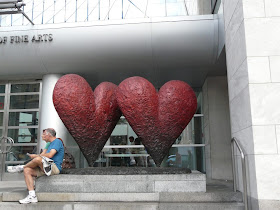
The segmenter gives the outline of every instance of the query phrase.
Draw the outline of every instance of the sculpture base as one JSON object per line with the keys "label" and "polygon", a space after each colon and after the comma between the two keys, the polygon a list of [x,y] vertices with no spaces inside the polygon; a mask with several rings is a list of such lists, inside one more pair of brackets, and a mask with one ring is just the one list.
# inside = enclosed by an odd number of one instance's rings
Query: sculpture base
{"label": "sculpture base", "polygon": [[[161,174],[157,174],[155,173],[158,169],[152,170],[141,168],[133,168],[133,170],[128,169],[125,174],[116,174],[116,170],[123,171],[120,169],[105,169],[101,170],[97,168],[92,168],[85,170],[77,169],[76,174],[89,170],[93,173],[94,170],[104,174],[85,175],[61,174],[48,177],[44,176],[37,179],[36,182],[36,192],[61,192],[70,193],[74,192],[79,193],[145,193],[168,192],[206,192],[206,179],[205,175],[197,171],[192,171],[192,173],[186,173],[186,169],[180,169],[185,171],[185,173],[173,173],[178,169],[168,169],[169,173]],[[136,175],[137,169],[142,170],[142,173]],[[63,173],[69,172],[72,170],[68,169],[63,171]],[[115,174],[108,174],[109,171],[115,171]],[[133,174],[127,174],[127,173],[132,171],[136,172]],[[75,170],[72,169],[73,174]],[[163,169],[160,169],[159,170],[164,171]],[[155,172],[151,174],[153,170]]]}
{"label": "sculpture base", "polygon": [[156,174],[187,174],[191,173],[191,170],[187,168],[175,168],[149,167],[87,167],[89,168],[73,169],[62,169],[61,174],[83,175],[137,175]]}

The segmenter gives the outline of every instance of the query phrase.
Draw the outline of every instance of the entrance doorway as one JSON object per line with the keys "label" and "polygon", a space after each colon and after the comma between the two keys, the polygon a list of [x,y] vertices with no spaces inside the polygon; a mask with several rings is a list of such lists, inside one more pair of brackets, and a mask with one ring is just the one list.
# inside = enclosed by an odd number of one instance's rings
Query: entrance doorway
{"label": "entrance doorway", "polygon": [[[1,140],[0,165],[0,180],[17,180],[21,178],[22,174],[7,174],[6,166],[22,164],[29,158],[25,153],[37,153],[37,144],[39,137],[39,116],[41,92],[41,81],[23,82],[16,82],[0,83],[0,134],[2,141]],[[13,139],[14,143],[11,149],[8,153],[3,153],[10,145],[7,139]]]}

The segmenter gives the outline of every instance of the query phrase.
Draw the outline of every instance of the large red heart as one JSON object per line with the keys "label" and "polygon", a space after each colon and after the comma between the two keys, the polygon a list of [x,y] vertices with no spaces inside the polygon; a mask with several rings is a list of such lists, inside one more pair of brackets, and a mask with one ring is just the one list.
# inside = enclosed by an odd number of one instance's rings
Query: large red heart
{"label": "large red heart", "polygon": [[157,166],[159,166],[173,144],[188,124],[195,113],[197,106],[197,101],[195,93],[187,83],[175,80],[168,82],[162,86],[158,93],[157,92],[152,84],[146,79],[139,77],[132,77],[125,80],[119,85],[116,93],[117,99],[120,109],[134,131],[141,139],[143,144],[155,162]]}
{"label": "large red heart", "polygon": [[89,165],[89,166],[93,166],[94,162],[97,158],[116,125],[121,115],[116,99],[115,92],[117,87],[115,84],[108,82],[104,82],[98,85],[93,92],[86,80],[78,75],[73,74],[69,74],[60,78],[56,84],[53,93],[53,102],[58,114],[66,127],[73,137],[79,146]]}

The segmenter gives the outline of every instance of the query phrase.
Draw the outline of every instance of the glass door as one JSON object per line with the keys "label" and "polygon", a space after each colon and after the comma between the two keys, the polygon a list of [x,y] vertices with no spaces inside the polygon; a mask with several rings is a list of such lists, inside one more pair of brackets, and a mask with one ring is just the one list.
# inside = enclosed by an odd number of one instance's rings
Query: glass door
{"label": "glass door", "polygon": [[4,170],[5,172],[5,159],[6,155],[4,153],[6,150],[6,143],[4,139],[2,140],[3,135],[4,131],[4,123],[5,109],[6,95],[7,85],[5,84],[0,84],[0,181],[2,181]]}
{"label": "glass door", "polygon": [[[0,84],[0,126],[1,136],[5,137],[9,137],[14,140],[14,144],[10,152],[6,154],[1,155],[2,160],[1,173],[2,180],[18,180],[23,174],[7,174],[6,170],[7,166],[14,165],[22,164],[29,158],[25,153],[37,153],[37,141],[39,138],[38,134],[39,126],[39,113],[40,107],[41,85],[40,80],[35,82],[11,82],[3,85],[2,89]],[[3,90],[4,86],[6,90]]]}

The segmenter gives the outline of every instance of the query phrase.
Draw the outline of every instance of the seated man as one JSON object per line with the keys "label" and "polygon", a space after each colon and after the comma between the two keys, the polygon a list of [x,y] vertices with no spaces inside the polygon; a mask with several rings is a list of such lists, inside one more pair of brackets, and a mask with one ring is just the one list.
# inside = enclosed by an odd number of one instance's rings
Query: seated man
{"label": "seated man", "polygon": [[26,203],[34,203],[39,202],[35,194],[34,183],[33,177],[39,177],[45,174],[44,172],[42,160],[42,156],[52,159],[54,163],[52,167],[51,175],[59,174],[61,170],[61,166],[63,161],[64,155],[64,147],[62,141],[56,138],[56,131],[52,128],[48,128],[43,130],[42,139],[47,142],[50,142],[48,149],[43,151],[40,155],[34,154],[28,154],[32,160],[25,165],[12,166],[8,166],[7,171],[11,173],[18,172],[24,172],[25,180],[29,193],[27,197],[19,201],[21,204]]}

